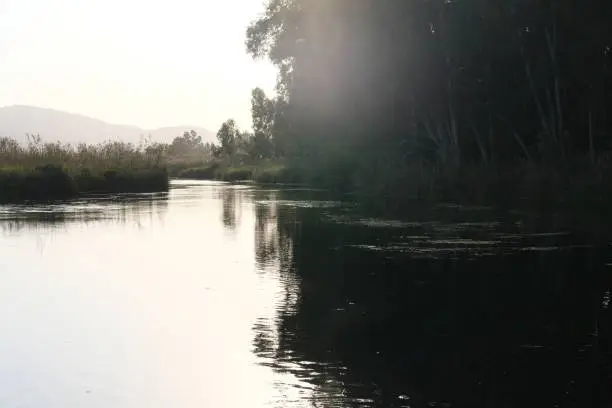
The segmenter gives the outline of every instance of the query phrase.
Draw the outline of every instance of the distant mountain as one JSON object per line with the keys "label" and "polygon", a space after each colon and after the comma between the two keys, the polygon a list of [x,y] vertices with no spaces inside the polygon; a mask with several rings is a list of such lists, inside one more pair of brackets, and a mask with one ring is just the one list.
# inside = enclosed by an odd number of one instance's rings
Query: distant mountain
{"label": "distant mountain", "polygon": [[66,143],[97,143],[112,140],[118,140],[127,142],[138,143],[141,137],[151,135],[153,142],[170,142],[176,137],[182,135],[184,131],[195,129],[205,142],[215,140],[215,133],[203,128],[195,126],[181,126],[165,127],[157,129],[144,129],[133,126],[109,124],[100,120],[76,114],[50,109],[28,106],[16,105],[14,106],[0,107],[0,137],[11,137],[24,142],[26,133],[40,135],[43,141],[52,142],[59,141]]}

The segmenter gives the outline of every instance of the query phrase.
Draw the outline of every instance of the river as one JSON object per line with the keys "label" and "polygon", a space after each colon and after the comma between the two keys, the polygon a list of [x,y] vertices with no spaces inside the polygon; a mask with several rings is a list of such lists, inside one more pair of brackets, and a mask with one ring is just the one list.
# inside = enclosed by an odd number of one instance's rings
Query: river
{"label": "river", "polygon": [[350,198],[332,198],[325,191],[175,180],[167,194],[90,197],[52,205],[0,206],[0,408],[87,408],[426,407],[611,407],[610,293],[612,269],[612,247],[557,229],[526,214],[449,205],[427,206],[416,204],[410,219],[394,220],[366,216]]}

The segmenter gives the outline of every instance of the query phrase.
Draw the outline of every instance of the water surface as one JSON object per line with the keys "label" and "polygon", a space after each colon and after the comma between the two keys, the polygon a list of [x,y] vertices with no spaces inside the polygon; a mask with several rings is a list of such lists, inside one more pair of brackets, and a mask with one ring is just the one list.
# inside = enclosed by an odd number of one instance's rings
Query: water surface
{"label": "water surface", "polygon": [[186,407],[607,407],[610,399],[610,248],[517,213],[501,214],[491,209],[445,205],[433,207],[415,204],[410,220],[375,219],[361,212],[355,204],[316,190],[275,188],[186,181],[174,182],[169,194],[101,196],[50,205],[0,206],[0,407],[62,408],[91,407],[141,408]]}

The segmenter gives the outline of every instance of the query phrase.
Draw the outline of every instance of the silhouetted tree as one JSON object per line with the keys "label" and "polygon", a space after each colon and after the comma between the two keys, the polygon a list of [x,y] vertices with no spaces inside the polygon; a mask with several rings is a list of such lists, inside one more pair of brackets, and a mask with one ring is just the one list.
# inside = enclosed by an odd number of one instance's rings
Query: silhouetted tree
{"label": "silhouetted tree", "polygon": [[[369,162],[369,158],[388,157],[382,162],[389,166],[417,161],[450,169],[477,162],[489,165],[525,159],[561,163],[573,156],[608,148],[612,126],[609,110],[612,84],[612,6],[602,0],[579,2],[575,0],[495,0],[445,1],[395,0],[379,1],[269,0],[262,15],[247,29],[247,49],[256,58],[267,57],[279,68],[278,93],[284,104],[284,135],[289,135],[292,155],[332,160],[342,154],[353,159],[353,166]],[[280,138],[273,130],[272,140]]]}
{"label": "silhouetted tree", "polygon": [[253,131],[253,154],[255,157],[264,158],[271,156],[273,152],[273,146],[272,133],[275,115],[275,110],[274,101],[267,98],[264,91],[260,88],[256,88],[252,91],[251,104],[252,121]]}
{"label": "silhouetted tree", "polygon": [[217,133],[217,138],[221,146],[221,150],[223,154],[231,155],[234,153],[236,145],[236,141],[239,131],[235,122],[233,119],[229,119],[223,123]]}

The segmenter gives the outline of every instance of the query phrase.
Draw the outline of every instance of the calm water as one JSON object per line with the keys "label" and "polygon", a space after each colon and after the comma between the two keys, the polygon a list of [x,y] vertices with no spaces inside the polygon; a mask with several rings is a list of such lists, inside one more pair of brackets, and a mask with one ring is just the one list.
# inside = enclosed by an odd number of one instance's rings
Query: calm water
{"label": "calm water", "polygon": [[0,408],[335,407],[611,407],[610,293],[612,270],[612,247],[555,229],[550,222],[518,213],[499,214],[489,209],[446,206],[427,208],[415,205],[410,222],[366,217],[349,200],[333,201],[321,191],[259,188],[215,183],[175,182],[169,194],[89,198],[50,206],[0,206]]}

